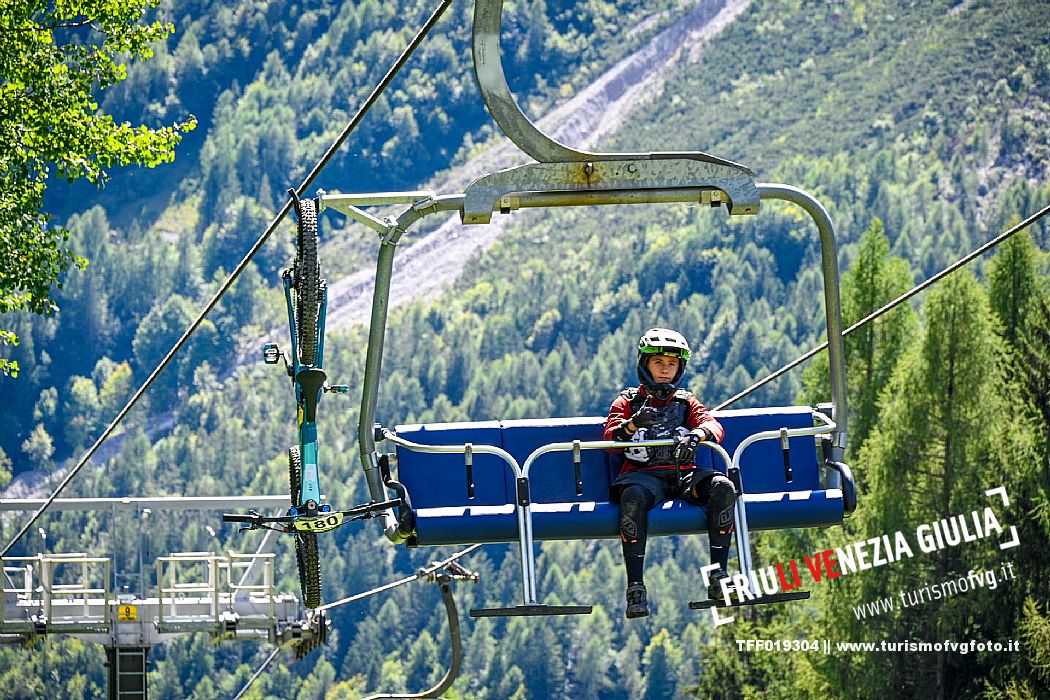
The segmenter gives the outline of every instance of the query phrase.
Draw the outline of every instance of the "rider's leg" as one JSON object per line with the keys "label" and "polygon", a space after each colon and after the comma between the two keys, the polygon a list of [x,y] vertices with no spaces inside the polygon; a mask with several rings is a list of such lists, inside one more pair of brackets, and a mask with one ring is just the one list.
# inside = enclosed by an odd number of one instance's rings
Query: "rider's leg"
{"label": "rider's leg", "polygon": [[620,531],[626,570],[629,584],[643,582],[643,570],[647,533],[648,512],[655,504],[655,498],[649,490],[639,485],[631,485],[624,489],[620,497]]}
{"label": "rider's leg", "polygon": [[708,531],[712,563],[718,564],[721,572],[726,572],[732,533],[735,525],[734,508],[736,495],[734,485],[725,475],[715,474],[693,484],[688,493],[688,499],[698,504],[707,506],[708,516]]}
{"label": "rider's leg", "polygon": [[648,616],[647,595],[643,580],[644,558],[646,544],[648,512],[655,503],[655,496],[647,489],[639,485],[630,485],[625,488],[620,496],[621,517],[620,522],[620,531],[628,583],[626,594],[627,605],[625,617],[632,618]]}

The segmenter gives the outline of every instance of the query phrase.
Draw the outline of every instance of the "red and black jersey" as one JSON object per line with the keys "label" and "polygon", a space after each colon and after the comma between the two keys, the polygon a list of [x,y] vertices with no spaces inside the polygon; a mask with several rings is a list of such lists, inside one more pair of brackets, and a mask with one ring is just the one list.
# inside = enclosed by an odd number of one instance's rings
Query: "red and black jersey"
{"label": "red and black jersey", "polygon": [[[622,439],[623,431],[618,430],[629,421],[647,399],[650,406],[663,410],[665,420],[651,428],[640,429],[630,437],[632,441],[651,440],[672,438],[702,428],[706,430],[714,441],[720,442],[724,436],[724,429],[699,400],[688,391],[678,390],[670,398],[661,401],[650,395],[643,386],[623,391],[612,404],[604,427],[604,440]],[[615,453],[624,453],[625,459],[621,472],[640,470],[674,470],[673,446],[661,447],[645,447],[608,450]],[[687,470],[695,468],[695,464],[683,464],[678,467]],[[613,435],[619,432],[619,437]]]}

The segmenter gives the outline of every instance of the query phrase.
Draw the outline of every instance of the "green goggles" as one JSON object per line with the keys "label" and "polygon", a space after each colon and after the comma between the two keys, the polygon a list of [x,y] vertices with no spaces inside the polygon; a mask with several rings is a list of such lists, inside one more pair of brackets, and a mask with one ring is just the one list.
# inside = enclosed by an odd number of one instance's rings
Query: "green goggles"
{"label": "green goggles", "polygon": [[654,346],[645,346],[639,349],[643,354],[650,355],[666,355],[675,357],[687,362],[690,357],[690,351],[686,349],[674,347]]}

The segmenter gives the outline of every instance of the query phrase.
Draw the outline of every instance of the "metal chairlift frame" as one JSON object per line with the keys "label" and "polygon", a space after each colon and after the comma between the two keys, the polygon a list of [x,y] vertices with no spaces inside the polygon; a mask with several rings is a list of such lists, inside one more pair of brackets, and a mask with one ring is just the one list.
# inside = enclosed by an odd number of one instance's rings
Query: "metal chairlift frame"
{"label": "metal chairlift frame", "polygon": [[[362,194],[318,194],[318,211],[332,207],[377,232],[380,238],[358,425],[360,457],[372,500],[387,500],[375,441],[389,435],[374,429],[395,249],[405,232],[424,217],[443,212],[459,212],[463,224],[488,224],[494,212],[505,214],[517,209],[624,204],[699,203],[716,207],[725,204],[730,215],[757,215],[762,200],[778,200],[793,203],[811,216],[820,237],[831,390],[830,424],[815,432],[827,433],[828,464],[842,465],[846,442],[848,413],[837,254],[834,226],[826,209],[813,195],[792,185],[754,182],[754,173],[745,166],[701,152],[595,153],[577,150],[553,140],[537,128],[521,110],[510,91],[502,65],[499,34],[503,0],[476,0],[473,27],[474,71],[486,106],[502,132],[535,162],[490,173],[475,180],[461,194],[441,195],[429,190]],[[527,512],[519,515],[519,534],[522,557],[524,606],[536,606],[534,552]],[[738,498],[738,548],[744,573],[750,570],[750,545],[742,499]],[[405,540],[392,509],[382,513],[383,531],[392,542]],[[365,211],[363,207],[409,204],[399,216],[380,218]],[[842,483],[839,471],[828,469],[825,486],[836,489]]]}

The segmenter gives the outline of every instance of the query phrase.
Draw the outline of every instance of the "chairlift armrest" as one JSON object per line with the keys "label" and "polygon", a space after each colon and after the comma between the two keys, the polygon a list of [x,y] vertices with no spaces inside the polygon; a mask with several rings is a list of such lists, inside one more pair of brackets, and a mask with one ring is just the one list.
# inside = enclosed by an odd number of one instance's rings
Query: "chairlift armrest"
{"label": "chairlift armrest", "polygon": [[826,466],[833,469],[839,473],[841,477],[841,489],[843,496],[843,509],[846,516],[850,515],[855,511],[857,504],[857,499],[855,483],[851,468],[844,463],[831,460],[826,460]]}

